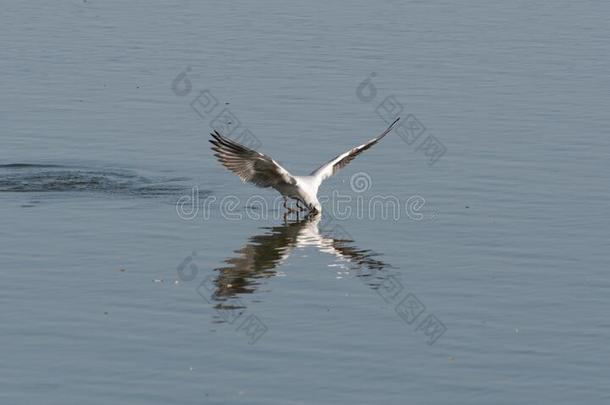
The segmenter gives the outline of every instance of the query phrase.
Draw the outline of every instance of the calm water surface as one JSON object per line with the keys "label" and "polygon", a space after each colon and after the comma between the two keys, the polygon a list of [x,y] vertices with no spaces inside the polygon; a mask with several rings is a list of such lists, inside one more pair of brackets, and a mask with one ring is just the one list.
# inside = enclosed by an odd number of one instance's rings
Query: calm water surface
{"label": "calm water surface", "polygon": [[[0,307],[0,403],[13,404],[123,403],[128,404],[272,404],[537,403],[542,404],[609,403],[610,320],[609,229],[610,99],[608,5],[589,2],[352,2],[349,6],[318,2],[290,6],[281,2],[167,3],[92,1],[5,3],[1,14],[0,81]],[[376,196],[395,196],[402,205],[415,195],[426,200],[416,219],[402,212],[398,220],[337,215],[285,221],[275,207],[264,218],[256,205],[244,202],[255,192],[271,205],[277,194],[243,185],[214,160],[207,141],[211,123],[226,107],[237,137],[248,128],[245,136],[297,175],[307,173],[334,155],[371,137],[386,127],[380,102],[383,108],[401,103],[403,120],[411,114],[426,131],[416,140],[394,132],[322,186],[321,196],[351,195],[350,209]],[[422,143],[431,134],[446,147],[445,155],[431,166]],[[191,220],[179,217],[175,204],[191,195],[192,186],[199,191]],[[218,202],[229,195],[238,199],[229,219]],[[370,182],[356,194],[350,180],[362,171]]]}

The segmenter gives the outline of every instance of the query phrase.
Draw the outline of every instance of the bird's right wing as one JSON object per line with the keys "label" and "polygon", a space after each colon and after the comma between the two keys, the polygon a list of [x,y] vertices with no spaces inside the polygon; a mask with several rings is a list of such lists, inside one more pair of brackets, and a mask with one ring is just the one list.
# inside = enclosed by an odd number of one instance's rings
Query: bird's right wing
{"label": "bird's right wing", "polygon": [[239,176],[243,182],[250,182],[260,187],[270,187],[282,184],[288,184],[295,185],[296,181],[291,174],[271,158],[261,153],[255,151],[223,136],[219,132],[215,131],[211,134],[213,138],[210,141],[213,145],[212,149],[218,159],[225,167]]}
{"label": "bird's right wing", "polygon": [[371,147],[375,144],[391,131],[394,126],[399,120],[401,118],[397,118],[383,133],[363,144],[351,149],[344,153],[337,156],[321,166],[310,174],[317,177],[322,181],[333,175],[340,169],[345,166],[363,152]]}

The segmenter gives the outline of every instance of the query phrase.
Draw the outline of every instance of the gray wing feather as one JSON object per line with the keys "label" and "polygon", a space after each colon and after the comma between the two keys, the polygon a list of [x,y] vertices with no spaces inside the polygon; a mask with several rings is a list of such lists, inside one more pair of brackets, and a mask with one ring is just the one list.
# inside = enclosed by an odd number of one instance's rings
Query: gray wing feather
{"label": "gray wing feather", "polygon": [[382,139],[386,135],[389,133],[400,118],[397,118],[384,132],[369,141],[335,157],[312,172],[311,175],[314,176],[319,177],[324,180],[336,173],[339,170],[344,167],[364,151],[370,148]]}
{"label": "gray wing feather", "polygon": [[215,131],[211,135],[213,139],[210,140],[215,155],[223,166],[238,175],[243,182],[250,182],[260,187],[271,187],[283,184],[296,184],[295,180],[290,173],[269,157],[261,153],[257,152],[223,136],[219,132]]}

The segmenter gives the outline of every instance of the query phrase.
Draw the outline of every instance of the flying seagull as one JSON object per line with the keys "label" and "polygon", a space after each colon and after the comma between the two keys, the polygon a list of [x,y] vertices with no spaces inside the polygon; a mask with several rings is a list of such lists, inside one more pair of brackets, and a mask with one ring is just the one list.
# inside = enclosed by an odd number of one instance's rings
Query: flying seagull
{"label": "flying seagull", "polygon": [[[287,207],[287,198],[295,199],[300,210],[308,209],[314,213],[320,213],[322,209],[317,197],[317,192],[322,181],[330,177],[364,151],[368,149],[378,142],[391,131],[400,118],[397,118],[385,131],[376,137],[335,157],[306,176],[297,176],[290,173],[270,157],[246,147],[222,135],[216,129],[211,134],[212,149],[220,162],[228,169],[238,175],[243,182],[250,182],[262,188],[272,187],[284,196],[284,208],[293,211]],[[300,202],[306,207],[300,207]]]}

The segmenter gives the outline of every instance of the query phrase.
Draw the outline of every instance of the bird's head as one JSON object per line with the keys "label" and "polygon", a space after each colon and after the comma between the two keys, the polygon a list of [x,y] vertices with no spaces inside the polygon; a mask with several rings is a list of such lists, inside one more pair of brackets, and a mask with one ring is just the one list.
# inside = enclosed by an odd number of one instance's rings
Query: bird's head
{"label": "bird's head", "polygon": [[322,208],[320,203],[316,201],[316,202],[309,204],[308,205],[309,210],[313,212],[314,213],[321,213]]}

